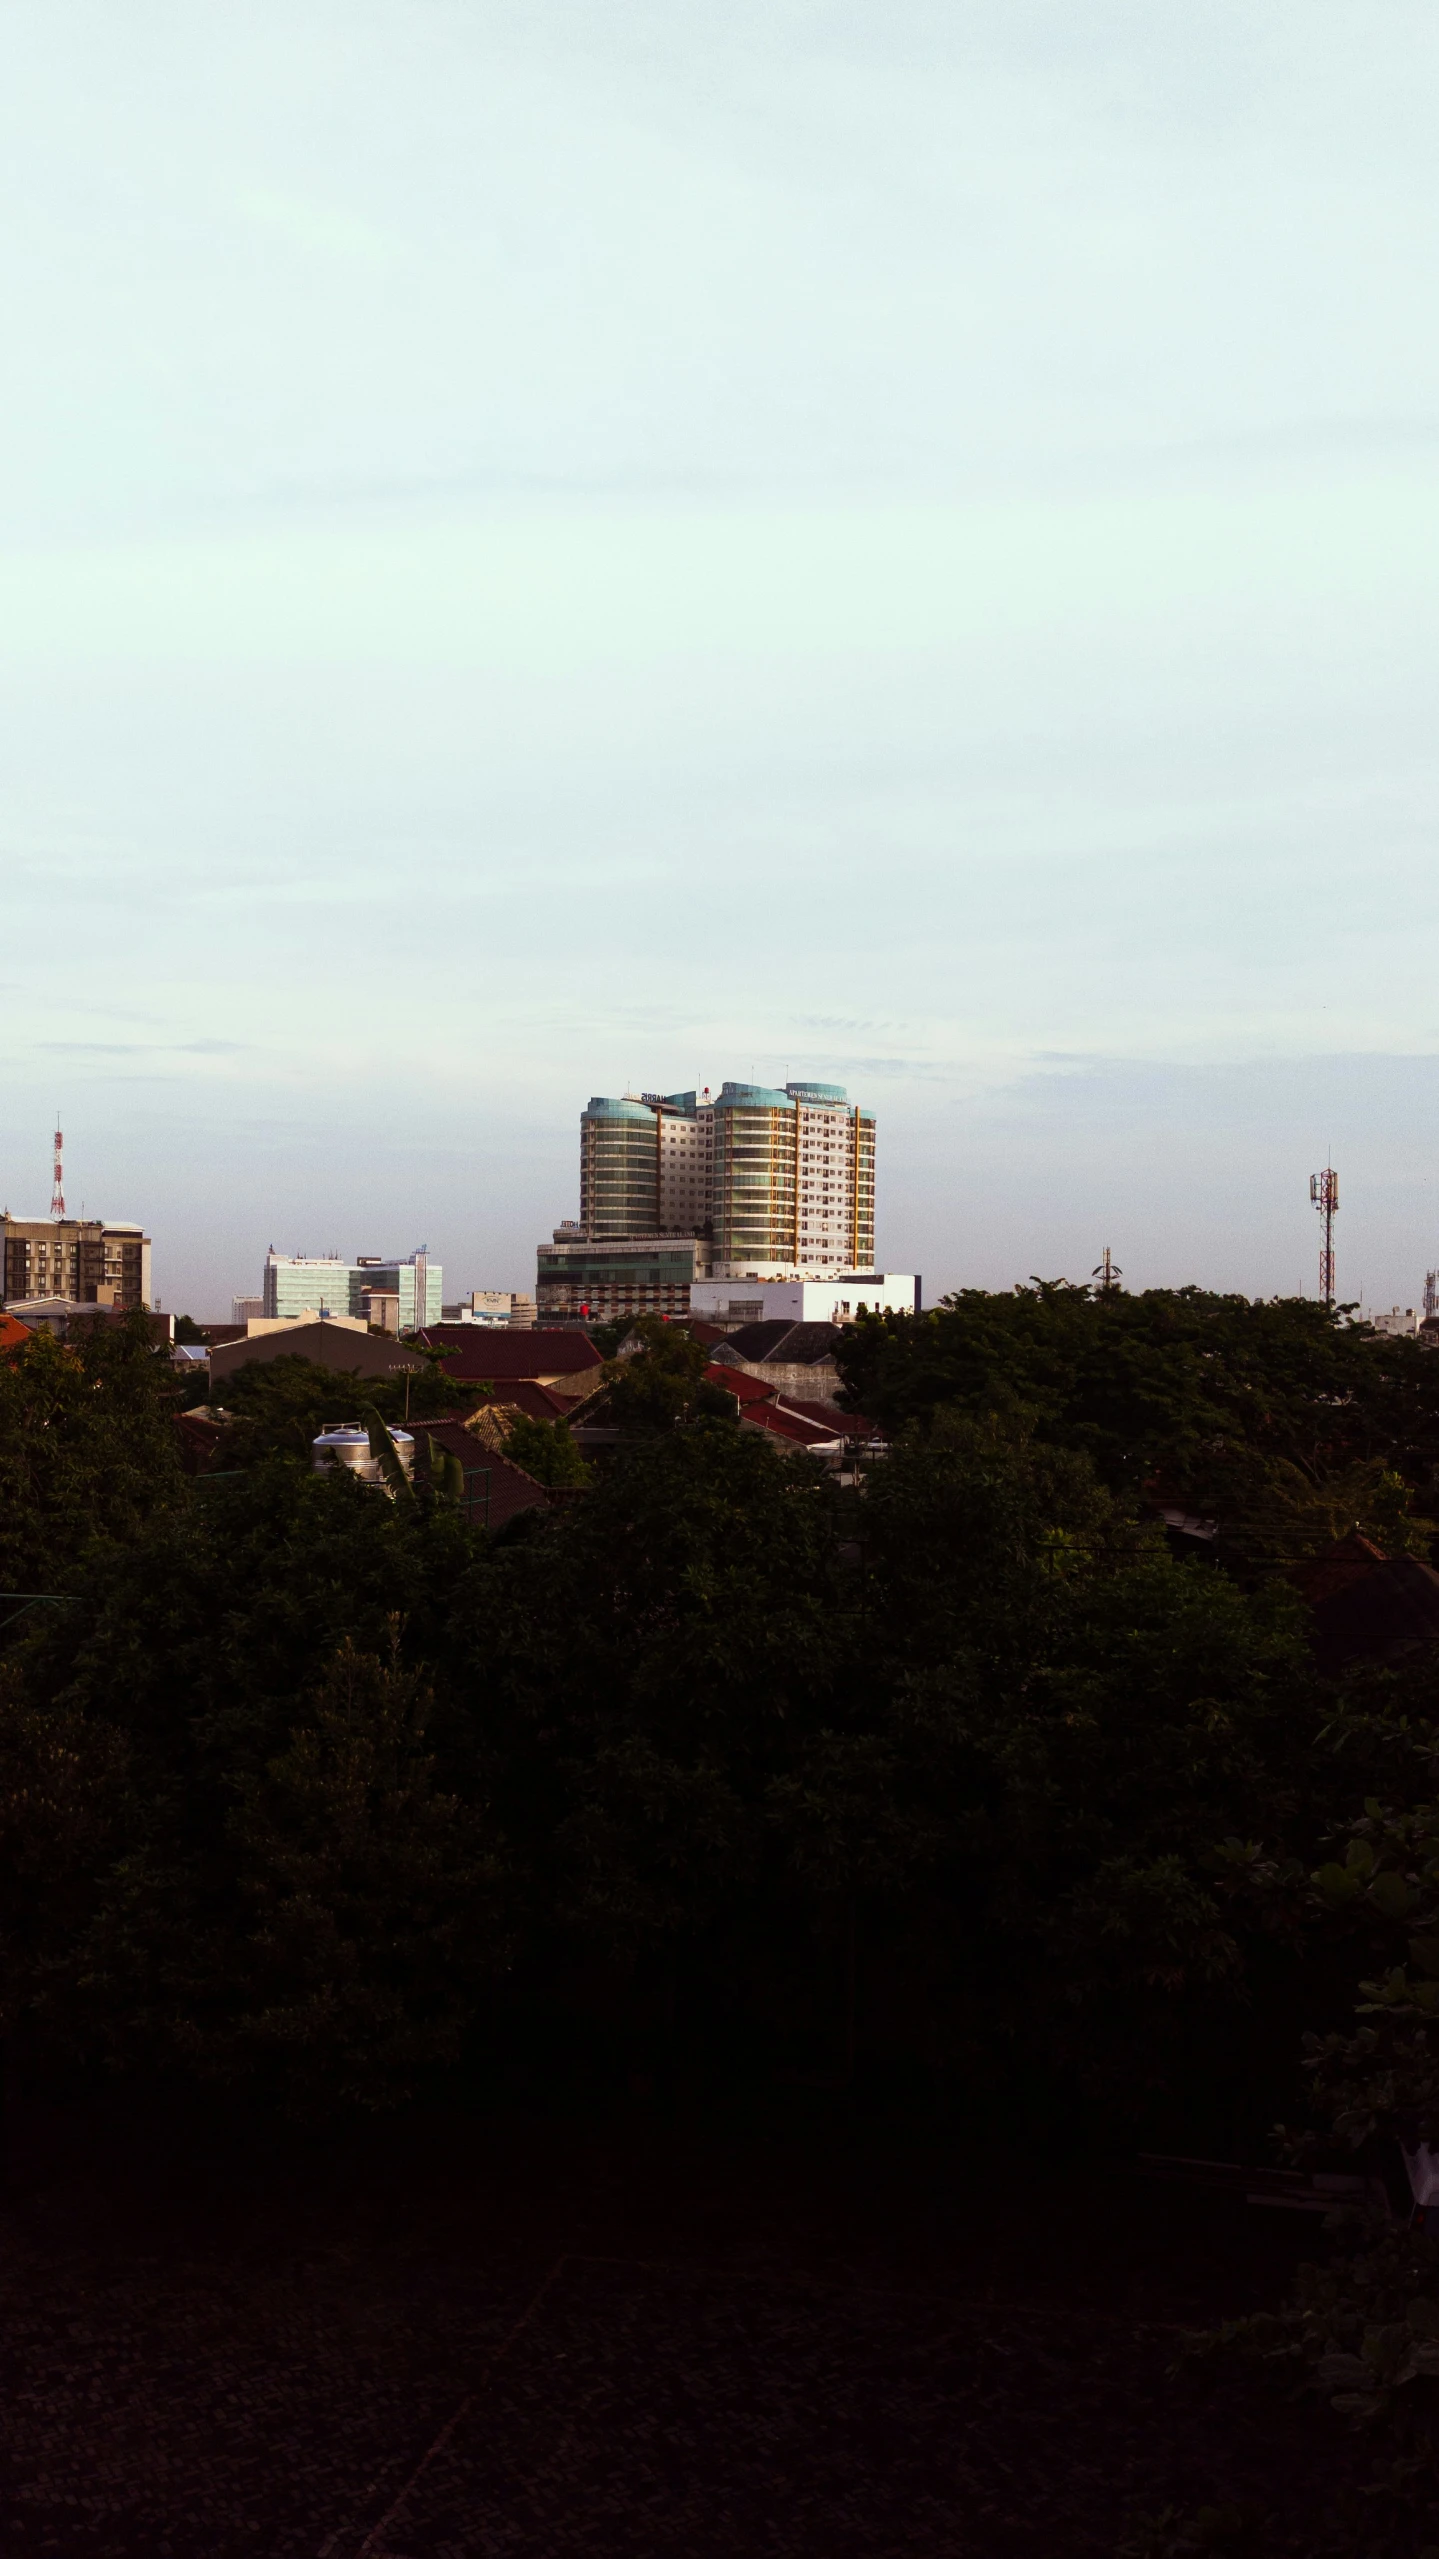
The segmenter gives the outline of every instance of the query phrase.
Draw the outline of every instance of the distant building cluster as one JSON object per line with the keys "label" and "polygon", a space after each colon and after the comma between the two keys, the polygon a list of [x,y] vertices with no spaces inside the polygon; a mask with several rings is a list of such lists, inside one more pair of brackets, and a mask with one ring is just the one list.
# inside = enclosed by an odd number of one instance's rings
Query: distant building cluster
{"label": "distant building cluster", "polygon": [[[580,1116],[579,1217],[562,1221],[538,1250],[534,1290],[478,1288],[446,1304],[442,1267],[423,1246],[404,1256],[267,1252],[258,1293],[234,1296],[229,1326],[206,1325],[205,1332],[256,1339],[277,1328],[323,1321],[401,1338],[445,1323],[516,1330],[654,1314],[734,1325],[757,1321],[846,1322],[864,1308],[912,1308],[919,1298],[915,1279],[875,1269],[876,1120],[839,1085],[802,1079],[779,1088],[727,1079],[716,1090],[594,1096]],[[58,1323],[71,1308],[151,1306],[151,1244],[137,1225],[64,1217],[57,1132],[54,1199],[49,1220],[0,1219],[0,1302],[17,1310],[47,1306]]]}

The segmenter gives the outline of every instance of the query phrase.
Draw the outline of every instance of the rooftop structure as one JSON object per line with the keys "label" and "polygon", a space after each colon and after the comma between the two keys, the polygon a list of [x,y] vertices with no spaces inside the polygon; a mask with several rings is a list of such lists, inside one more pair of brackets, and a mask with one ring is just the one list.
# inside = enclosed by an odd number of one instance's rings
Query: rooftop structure
{"label": "rooftop structure", "polygon": [[441,1321],[458,1322],[497,1326],[533,1327],[536,1317],[536,1298],[528,1293],[505,1290],[474,1290],[466,1297],[442,1308]]}

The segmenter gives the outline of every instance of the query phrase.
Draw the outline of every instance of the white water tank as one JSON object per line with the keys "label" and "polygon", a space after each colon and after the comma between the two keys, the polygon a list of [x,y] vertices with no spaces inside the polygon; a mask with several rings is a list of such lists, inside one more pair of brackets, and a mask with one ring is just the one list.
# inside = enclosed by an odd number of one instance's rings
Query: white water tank
{"label": "white water tank", "polygon": [[[362,1424],[331,1426],[317,1435],[312,1443],[312,1465],[317,1472],[339,1465],[364,1481],[384,1487],[384,1474],[371,1449],[368,1431]],[[414,1436],[400,1428],[391,1428],[390,1435],[406,1475],[413,1476]]]}

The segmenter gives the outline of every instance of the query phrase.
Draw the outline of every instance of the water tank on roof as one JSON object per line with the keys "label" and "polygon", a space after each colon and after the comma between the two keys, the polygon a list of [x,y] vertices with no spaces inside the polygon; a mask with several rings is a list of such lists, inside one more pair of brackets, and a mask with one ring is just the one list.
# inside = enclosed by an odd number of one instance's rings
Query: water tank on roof
{"label": "water tank on roof", "polygon": [[[318,1434],[312,1442],[312,1465],[317,1472],[336,1466],[343,1467],[368,1483],[384,1485],[383,1472],[371,1449],[368,1431],[363,1425],[334,1425]],[[414,1436],[401,1428],[392,1428],[390,1435],[406,1475],[413,1475]]]}

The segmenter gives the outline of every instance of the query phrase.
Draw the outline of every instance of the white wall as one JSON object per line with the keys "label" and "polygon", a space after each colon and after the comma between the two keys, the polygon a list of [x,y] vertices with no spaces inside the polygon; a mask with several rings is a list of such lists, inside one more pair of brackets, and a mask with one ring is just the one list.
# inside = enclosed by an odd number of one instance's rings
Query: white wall
{"label": "white wall", "polygon": [[716,1320],[730,1320],[736,1308],[745,1308],[747,1320],[841,1321],[856,1314],[861,1304],[873,1310],[913,1311],[915,1300],[914,1274],[873,1274],[823,1279],[753,1281],[737,1280],[695,1281],[690,1292],[691,1313]]}

